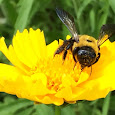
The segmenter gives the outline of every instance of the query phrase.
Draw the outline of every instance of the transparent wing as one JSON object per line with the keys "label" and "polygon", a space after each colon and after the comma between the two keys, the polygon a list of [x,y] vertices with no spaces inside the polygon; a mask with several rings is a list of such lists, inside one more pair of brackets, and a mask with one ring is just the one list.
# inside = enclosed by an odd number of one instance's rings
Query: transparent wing
{"label": "transparent wing", "polygon": [[73,17],[68,13],[62,9],[58,8],[56,8],[56,12],[61,21],[64,23],[71,33],[73,38],[74,38],[77,43],[79,40],[77,32],[74,21]]}
{"label": "transparent wing", "polygon": [[100,32],[99,38],[97,42],[99,48],[109,37],[111,37],[114,33],[115,35],[115,24],[106,24],[102,26]]}

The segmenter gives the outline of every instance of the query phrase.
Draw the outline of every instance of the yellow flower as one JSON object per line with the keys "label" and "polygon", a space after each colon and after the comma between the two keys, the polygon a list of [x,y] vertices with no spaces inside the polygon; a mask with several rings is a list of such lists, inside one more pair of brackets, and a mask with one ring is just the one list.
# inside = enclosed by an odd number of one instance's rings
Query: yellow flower
{"label": "yellow flower", "polygon": [[[90,68],[86,68],[85,70],[81,72],[80,65],[81,64],[77,63],[74,69],[74,65],[75,63],[74,61],[71,52],[68,53],[66,58],[64,62],[63,62],[62,58],[62,54],[56,55],[54,58],[54,53],[59,46],[58,42],[56,40],[51,43],[52,44],[46,45],[43,32],[42,32],[38,29],[36,30],[30,29],[29,32],[25,29],[21,34],[19,30],[13,38],[12,43],[7,49],[3,36],[0,40],[0,50],[10,61],[13,65],[9,65],[1,63],[0,64],[0,91],[8,93],[17,95],[20,98],[25,98],[39,103],[50,104],[61,105],[65,102],[71,103],[75,103],[78,100],[93,100],[104,97],[111,91],[115,89],[115,79],[114,75],[115,57],[115,53],[113,49],[115,49],[115,42],[111,43],[109,40],[105,42],[102,46],[100,51],[101,53],[101,57],[97,63],[92,66],[92,72],[90,77]],[[60,44],[64,41],[60,40]]]}

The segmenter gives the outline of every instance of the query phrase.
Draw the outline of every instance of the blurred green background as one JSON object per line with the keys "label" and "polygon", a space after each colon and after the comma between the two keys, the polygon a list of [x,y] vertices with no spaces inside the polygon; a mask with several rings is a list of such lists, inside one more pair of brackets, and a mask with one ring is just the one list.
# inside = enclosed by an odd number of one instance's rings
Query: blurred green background
{"label": "blurred green background", "polygon": [[[47,44],[51,42],[56,39],[65,39],[67,34],[70,34],[68,30],[65,26],[59,19],[56,14],[55,9],[56,7],[60,7],[66,10],[67,11],[74,17],[76,25],[77,30],[79,34],[87,34],[92,36],[96,38],[97,40],[99,33],[100,29],[102,25],[107,23],[111,24],[114,23],[115,25],[115,0],[0,0],[0,37],[3,36],[6,38],[6,42],[8,46],[11,42],[13,35],[17,32],[15,31],[20,30],[21,33],[25,28],[29,29],[31,27],[35,29],[39,28],[44,31],[45,37]],[[10,95],[5,93],[0,93],[0,115],[54,115],[55,113],[54,105],[50,105],[48,106],[43,104],[37,105],[33,105],[33,102],[28,100],[23,99],[19,99],[15,96]],[[67,105],[61,109],[61,114],[64,115],[114,115],[115,113],[115,92],[110,93],[105,99],[101,99],[90,102],[88,101],[78,101],[78,103],[73,105]],[[0,53],[0,62],[3,63],[11,63],[2,55],[4,54]],[[111,37],[111,41],[115,41],[115,37]]]}

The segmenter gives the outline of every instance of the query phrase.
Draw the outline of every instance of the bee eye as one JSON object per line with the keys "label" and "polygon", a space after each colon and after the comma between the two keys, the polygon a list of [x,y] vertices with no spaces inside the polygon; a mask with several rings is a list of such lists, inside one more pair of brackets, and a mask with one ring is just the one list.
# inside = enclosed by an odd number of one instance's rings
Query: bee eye
{"label": "bee eye", "polygon": [[93,42],[91,40],[87,40],[87,42]]}

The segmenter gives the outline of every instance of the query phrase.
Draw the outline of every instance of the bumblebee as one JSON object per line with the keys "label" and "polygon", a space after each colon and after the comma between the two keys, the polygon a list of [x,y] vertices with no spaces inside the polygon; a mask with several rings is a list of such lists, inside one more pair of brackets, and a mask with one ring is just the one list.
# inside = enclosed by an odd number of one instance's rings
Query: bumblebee
{"label": "bumblebee", "polygon": [[62,9],[56,8],[56,12],[61,21],[64,23],[69,30],[72,35],[72,36],[69,40],[65,40],[61,46],[57,49],[54,55],[55,57],[55,55],[60,53],[64,51],[63,56],[63,60],[65,60],[68,50],[71,50],[75,63],[79,62],[81,66],[82,71],[85,67],[89,67],[96,63],[99,60],[100,56],[100,52],[99,54],[100,47],[106,40],[114,34],[115,34],[115,24],[106,24],[102,26],[100,32],[98,40],[97,40],[94,38],[90,36],[86,35],[78,35],[77,31],[75,26],[74,19],[71,15]]}

